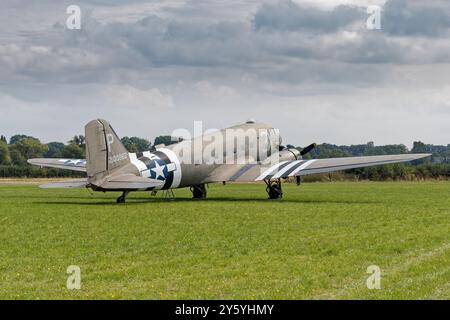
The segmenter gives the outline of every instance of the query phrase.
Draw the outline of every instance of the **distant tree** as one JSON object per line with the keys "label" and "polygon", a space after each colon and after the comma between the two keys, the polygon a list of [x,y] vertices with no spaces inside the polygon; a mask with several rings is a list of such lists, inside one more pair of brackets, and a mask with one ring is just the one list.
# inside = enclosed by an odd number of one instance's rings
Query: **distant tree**
{"label": "distant tree", "polygon": [[63,143],[59,142],[51,142],[47,144],[48,148],[48,150],[44,155],[44,157],[49,158],[58,158],[62,157],[62,153],[65,147],[65,146]]}
{"label": "distant tree", "polygon": [[1,141],[7,144],[8,143],[6,137],[2,135],[1,134],[0,141]]}
{"label": "distant tree", "polygon": [[16,135],[15,135],[10,138],[10,142],[9,144],[11,145],[16,143],[22,139],[29,138],[33,138],[31,137],[26,135],[18,134]]}
{"label": "distant tree", "polygon": [[[413,147],[411,150],[412,153],[431,153],[433,154],[433,158],[438,155],[440,154],[441,148],[436,148],[436,147],[432,145],[428,145],[420,141],[416,141],[413,143]],[[429,158],[423,158],[425,159],[421,159],[413,161],[413,164],[420,164],[429,163],[433,160]],[[428,169],[423,169],[425,170],[424,172]],[[426,176],[425,173],[424,176]]]}
{"label": "distant tree", "polygon": [[9,149],[7,144],[2,138],[0,141],[0,165],[10,165],[11,163],[11,159]]}
{"label": "distant tree", "polygon": [[314,149],[310,152],[311,158],[323,158],[342,157],[347,157],[352,155],[349,151],[345,150],[344,150],[338,146],[324,143],[319,145]]}
{"label": "distant tree", "polygon": [[416,141],[413,143],[413,147],[411,151],[413,153],[424,153],[428,152],[428,150],[427,145],[420,141]]}
{"label": "distant tree", "polygon": [[401,144],[399,145],[395,145],[375,146],[374,147],[367,149],[367,151],[363,154],[368,156],[373,155],[379,155],[400,154],[405,154],[409,152],[406,146]]}
{"label": "distant tree", "polygon": [[13,164],[18,165],[25,165],[27,160],[31,158],[39,158],[44,156],[42,155],[48,151],[47,145],[41,143],[39,139],[31,137],[25,137],[27,138],[22,138],[17,141],[9,146],[10,154]]}
{"label": "distant tree", "polygon": [[148,151],[151,149],[151,143],[147,140],[142,138],[136,137],[123,137],[121,140],[127,150],[132,153]]}
{"label": "distant tree", "polygon": [[61,153],[62,157],[66,158],[79,159],[85,158],[85,149],[83,149],[80,145],[73,143],[70,144],[65,146]]}
{"label": "distant tree", "polygon": [[85,148],[85,137],[82,135],[77,135],[73,137],[72,140],[69,141],[69,144],[73,144],[77,145],[82,148]]}
{"label": "distant tree", "polygon": [[10,152],[11,164],[18,166],[22,166],[26,165],[27,161],[27,159],[22,155],[18,149],[11,147],[9,149]]}
{"label": "distant tree", "polygon": [[172,136],[159,136],[155,138],[154,142],[154,146],[162,144],[167,145],[165,146],[170,145],[179,142],[179,139],[171,137]]}
{"label": "distant tree", "polygon": [[407,176],[408,172],[408,168],[405,164],[401,163],[396,164],[392,165],[393,171],[393,178],[397,180],[405,179]]}

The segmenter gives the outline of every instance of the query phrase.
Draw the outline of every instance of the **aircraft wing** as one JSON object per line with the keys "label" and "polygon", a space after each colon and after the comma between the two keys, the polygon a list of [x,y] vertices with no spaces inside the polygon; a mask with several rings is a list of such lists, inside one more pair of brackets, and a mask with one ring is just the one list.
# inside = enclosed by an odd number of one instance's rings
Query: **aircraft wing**
{"label": "aircraft wing", "polygon": [[288,161],[283,161],[276,164],[264,166],[263,164],[249,164],[224,168],[220,168],[212,177],[217,181],[239,181],[243,182],[260,181],[267,179],[285,178],[320,173],[325,173],[364,167],[397,163],[411,161],[430,156],[432,154],[404,154],[400,155],[367,156],[359,157],[351,157]]}
{"label": "aircraft wing", "polygon": [[30,164],[41,167],[48,167],[61,169],[65,169],[75,171],[86,172],[86,159],[60,159],[40,158],[35,159],[29,159],[27,162]]}

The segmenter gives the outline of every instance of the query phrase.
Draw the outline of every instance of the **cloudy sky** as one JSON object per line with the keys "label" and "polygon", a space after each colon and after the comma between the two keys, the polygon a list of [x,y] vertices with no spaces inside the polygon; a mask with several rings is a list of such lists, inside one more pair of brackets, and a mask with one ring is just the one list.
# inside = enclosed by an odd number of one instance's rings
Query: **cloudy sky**
{"label": "cloudy sky", "polygon": [[[0,133],[9,136],[18,133],[30,134],[44,141],[67,141],[72,135],[83,132],[84,123],[95,118],[104,118],[110,121],[120,135],[135,135],[153,139],[155,135],[171,133],[174,128],[193,129],[193,120],[203,120],[205,128],[219,128],[242,122],[250,118],[269,123],[280,129],[285,142],[297,145],[326,142],[341,144],[355,144],[373,141],[377,144],[403,143],[410,147],[415,140],[438,144],[450,144],[450,2],[443,0],[364,0],[288,0],[284,1],[236,0],[174,0],[152,1],[130,0],[78,0],[62,1],[0,0]],[[382,5],[381,30],[368,30],[366,25],[368,5]],[[68,30],[66,8],[73,3],[81,8],[81,30]]]}

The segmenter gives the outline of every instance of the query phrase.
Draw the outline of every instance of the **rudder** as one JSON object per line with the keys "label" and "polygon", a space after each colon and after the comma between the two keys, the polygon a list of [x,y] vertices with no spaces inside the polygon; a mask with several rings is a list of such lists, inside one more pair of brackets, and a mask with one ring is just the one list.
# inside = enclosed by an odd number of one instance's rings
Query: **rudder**
{"label": "rudder", "polygon": [[114,130],[108,122],[101,119],[90,121],[85,127],[86,146],[87,166],[87,174],[89,178],[95,177],[99,175],[106,175],[130,162],[129,154]]}

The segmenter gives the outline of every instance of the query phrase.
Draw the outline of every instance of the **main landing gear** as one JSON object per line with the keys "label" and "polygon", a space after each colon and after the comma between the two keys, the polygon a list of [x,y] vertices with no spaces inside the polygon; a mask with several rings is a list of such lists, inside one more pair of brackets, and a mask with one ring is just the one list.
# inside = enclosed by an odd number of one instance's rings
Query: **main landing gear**
{"label": "main landing gear", "polygon": [[281,183],[281,180],[279,179],[275,179],[277,180],[264,180],[267,186],[266,189],[267,194],[268,192],[269,198],[270,199],[282,199],[283,195]]}
{"label": "main landing gear", "polygon": [[120,204],[124,204],[126,202],[126,198],[129,193],[129,191],[124,191],[122,195],[121,196],[117,198],[117,203]]}
{"label": "main landing gear", "polygon": [[207,196],[206,184],[200,184],[198,185],[191,186],[190,190],[191,190],[194,199],[205,199]]}

